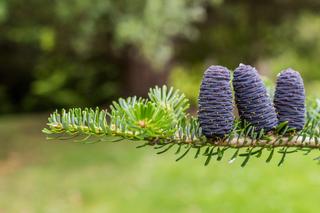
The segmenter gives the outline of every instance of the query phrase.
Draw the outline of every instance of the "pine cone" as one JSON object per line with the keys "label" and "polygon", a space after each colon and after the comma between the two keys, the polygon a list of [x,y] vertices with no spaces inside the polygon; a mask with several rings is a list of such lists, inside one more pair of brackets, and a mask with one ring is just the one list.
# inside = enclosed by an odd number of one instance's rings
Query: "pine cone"
{"label": "pine cone", "polygon": [[231,132],[233,125],[234,118],[233,111],[233,99],[232,97],[230,72],[227,68],[220,66],[210,66],[205,72],[201,85],[200,89],[199,100],[199,120],[202,131],[205,136],[209,138],[222,137]]}
{"label": "pine cone", "polygon": [[245,120],[252,124],[256,128],[256,132],[262,129],[269,131],[277,126],[278,122],[276,113],[272,103],[267,93],[267,91],[256,69],[249,65],[240,64],[234,73],[233,85],[235,92],[235,97],[240,117],[240,119]]}
{"label": "pine cone", "polygon": [[279,122],[283,122],[288,121],[288,126],[297,130],[303,129],[305,122],[305,115],[306,111],[305,102],[305,92],[303,80],[298,72],[293,70],[289,68],[289,69],[282,71],[279,75],[277,81],[275,96],[274,101],[275,106],[278,116]]}

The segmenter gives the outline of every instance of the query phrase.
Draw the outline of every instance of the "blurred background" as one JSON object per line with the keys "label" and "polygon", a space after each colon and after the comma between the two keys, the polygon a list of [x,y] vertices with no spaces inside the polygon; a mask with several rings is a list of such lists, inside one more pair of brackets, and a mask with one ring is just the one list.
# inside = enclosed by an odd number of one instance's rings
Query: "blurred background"
{"label": "blurred background", "polygon": [[281,70],[290,67],[301,72],[309,96],[317,96],[320,89],[320,0],[197,0],[28,0],[0,0],[0,203],[0,212],[184,212],[207,212],[211,211],[226,212],[315,212],[320,193],[319,168],[309,157],[297,156],[289,157],[287,163],[281,168],[258,161],[250,162],[246,169],[241,169],[238,162],[228,165],[227,160],[204,167],[202,161],[189,158],[176,164],[172,153],[157,157],[151,149],[135,150],[135,143],[82,145],[47,142],[41,132],[49,112],[57,108],[107,106],[112,100],[122,96],[136,95],[145,96],[150,86],[166,84],[172,85],[186,93],[195,107],[202,73],[210,64],[221,64],[233,70],[241,63],[252,64],[273,82]]}

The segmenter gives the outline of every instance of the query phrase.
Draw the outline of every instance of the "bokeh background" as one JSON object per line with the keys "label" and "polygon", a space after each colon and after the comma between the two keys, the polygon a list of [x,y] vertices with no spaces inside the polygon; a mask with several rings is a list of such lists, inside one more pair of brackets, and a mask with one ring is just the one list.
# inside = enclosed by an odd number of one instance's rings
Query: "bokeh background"
{"label": "bokeh background", "polygon": [[318,96],[320,88],[320,1],[312,0],[155,0],[0,0],[0,212],[188,212],[317,212],[320,193],[320,168],[309,156],[291,155],[284,166],[277,168],[276,163],[266,164],[260,160],[254,160],[244,169],[240,168],[238,161],[230,165],[227,160],[204,167],[203,160],[194,160],[191,156],[176,164],[173,152],[158,157],[152,149],[135,149],[136,144],[129,143],[85,145],[47,142],[41,132],[49,112],[55,109],[74,107],[107,107],[111,100],[124,96],[136,95],[145,96],[150,86],[166,84],[172,85],[186,93],[196,110],[197,95],[203,71],[211,64],[221,64],[233,70],[241,63],[252,64],[272,82],[281,70],[290,67],[300,71],[305,81],[308,96]]}

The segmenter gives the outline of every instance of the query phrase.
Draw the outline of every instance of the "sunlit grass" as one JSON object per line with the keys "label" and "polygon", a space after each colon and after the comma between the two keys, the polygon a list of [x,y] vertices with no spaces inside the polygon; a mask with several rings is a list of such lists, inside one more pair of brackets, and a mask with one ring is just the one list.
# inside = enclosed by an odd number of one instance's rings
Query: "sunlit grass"
{"label": "sunlit grass", "polygon": [[268,165],[260,159],[251,160],[246,168],[240,168],[240,161],[229,165],[226,158],[221,162],[212,161],[208,167],[203,166],[205,158],[194,160],[191,155],[176,164],[173,152],[159,156],[150,148],[135,149],[136,144],[124,143],[105,143],[88,145],[47,142],[40,133],[41,129],[45,123],[46,116],[25,116],[18,118],[9,117],[0,119],[0,212],[173,212],[317,212],[317,204],[320,194],[320,167],[312,160],[312,156],[293,155],[288,157],[284,165],[278,168],[275,161]]}

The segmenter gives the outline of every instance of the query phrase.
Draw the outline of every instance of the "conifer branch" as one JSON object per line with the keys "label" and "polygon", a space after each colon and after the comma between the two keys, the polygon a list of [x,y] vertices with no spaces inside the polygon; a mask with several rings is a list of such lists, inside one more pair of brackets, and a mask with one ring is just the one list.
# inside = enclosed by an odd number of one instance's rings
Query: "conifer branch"
{"label": "conifer branch", "polygon": [[[77,108],[67,110],[55,111],[49,116],[47,127],[43,129],[43,133],[46,134],[48,139],[64,140],[87,144],[101,142],[135,141],[139,146],[136,148],[148,147],[152,147],[157,150],[157,154],[162,154],[174,149],[177,156],[176,160],[179,161],[194,151],[194,158],[205,157],[205,165],[207,165],[214,159],[218,161],[222,160],[227,152],[231,152],[232,156],[229,162],[231,163],[239,158],[243,158],[241,166],[245,166],[252,157],[260,158],[264,152],[269,152],[266,162],[270,162],[276,154],[281,156],[278,165],[282,165],[287,155],[292,153],[301,152],[306,155],[314,150],[320,152],[320,100],[313,100],[308,104],[307,117],[307,121],[305,127],[299,132],[294,129],[288,127],[288,123],[284,122],[280,124],[270,133],[266,133],[263,129],[258,131],[250,124],[244,121],[235,120],[232,131],[223,137],[212,138],[208,139],[203,134],[198,119],[188,114],[189,103],[183,94],[176,90],[163,86],[161,89],[157,87],[149,91],[149,99],[145,99],[133,97],[125,99],[121,99],[110,106],[110,110],[93,109],[87,108],[83,109]],[[320,162],[320,156],[314,160]],[[142,145],[138,142],[145,141]]]}

